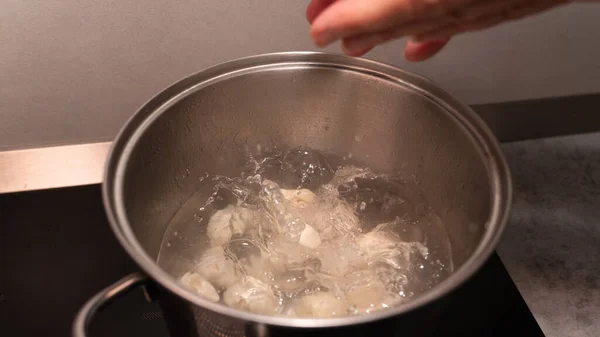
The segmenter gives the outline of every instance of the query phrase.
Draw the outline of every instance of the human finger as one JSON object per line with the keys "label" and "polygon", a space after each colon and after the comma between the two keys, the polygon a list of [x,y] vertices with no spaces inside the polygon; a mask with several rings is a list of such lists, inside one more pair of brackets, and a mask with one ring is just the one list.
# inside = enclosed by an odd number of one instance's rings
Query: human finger
{"label": "human finger", "polygon": [[439,14],[440,6],[432,5],[432,2],[424,1],[398,0],[381,0],[377,1],[359,0],[341,0],[333,3],[323,10],[312,22],[311,33],[313,39],[318,46],[324,46],[338,39],[361,34],[370,33],[390,28],[403,22],[408,22],[434,15]]}
{"label": "human finger", "polygon": [[312,0],[307,7],[306,12],[306,18],[309,23],[312,23],[317,16],[326,8],[334,2],[337,0]]}
{"label": "human finger", "polygon": [[406,60],[413,62],[418,62],[426,60],[430,58],[436,54],[449,42],[450,38],[439,39],[426,41],[422,42],[416,42],[412,40],[407,41],[404,51],[404,56]]}
{"label": "human finger", "polygon": [[402,26],[373,33],[364,34],[343,39],[342,46],[345,52],[347,51],[353,53],[368,47],[373,47],[391,40],[400,38],[425,32],[428,32],[445,25],[444,21],[430,20],[428,21],[416,22]]}
{"label": "human finger", "polygon": [[361,48],[347,49],[343,42],[341,47],[344,54],[351,56],[357,57],[362,56],[372,50],[377,44],[367,45],[366,45]]}

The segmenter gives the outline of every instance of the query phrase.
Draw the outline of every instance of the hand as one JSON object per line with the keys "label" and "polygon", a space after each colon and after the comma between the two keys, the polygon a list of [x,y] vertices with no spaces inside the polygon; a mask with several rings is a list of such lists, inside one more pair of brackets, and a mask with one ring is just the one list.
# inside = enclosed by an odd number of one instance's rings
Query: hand
{"label": "hand", "polygon": [[429,58],[442,49],[452,36],[465,32],[488,28],[504,22],[522,18],[567,3],[569,0],[311,0],[306,12],[307,18],[311,25],[311,36],[317,46],[323,47],[337,40],[342,40],[342,50],[347,54],[353,56],[361,56],[380,44],[407,36],[411,37],[404,49],[405,58],[410,61],[421,61]]}

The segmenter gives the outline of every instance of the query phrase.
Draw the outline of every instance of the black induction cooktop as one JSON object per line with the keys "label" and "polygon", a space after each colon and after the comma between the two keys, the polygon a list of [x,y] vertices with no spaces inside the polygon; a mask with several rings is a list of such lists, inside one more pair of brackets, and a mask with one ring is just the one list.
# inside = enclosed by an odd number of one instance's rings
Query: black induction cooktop
{"label": "black induction cooktop", "polygon": [[[103,212],[99,185],[0,195],[0,324],[2,336],[69,336],[74,315],[82,304],[96,292],[130,272],[135,271],[136,267],[121,249],[111,233]],[[438,336],[474,336],[481,337],[520,336],[543,337],[542,332],[498,256],[494,253],[481,270],[452,294],[418,311],[398,319],[394,318],[379,322],[338,329],[330,333],[351,336],[401,336],[405,337]],[[139,289],[128,294],[98,314],[90,326],[90,337],[121,336],[169,337],[158,303],[147,301]],[[299,336],[318,331],[295,330],[275,331],[287,336]]]}

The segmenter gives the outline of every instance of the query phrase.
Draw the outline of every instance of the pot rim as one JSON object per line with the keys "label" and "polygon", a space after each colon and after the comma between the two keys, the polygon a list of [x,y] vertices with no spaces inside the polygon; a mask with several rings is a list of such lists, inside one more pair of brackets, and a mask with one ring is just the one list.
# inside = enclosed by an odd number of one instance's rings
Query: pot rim
{"label": "pot rim", "polygon": [[[193,304],[224,315],[248,321],[278,326],[316,328],[350,325],[375,321],[409,312],[426,305],[448,294],[476,273],[491,255],[500,239],[508,218],[512,201],[512,183],[508,166],[498,143],[491,131],[473,110],[426,78],[380,62],[337,54],[314,52],[280,52],[246,57],[215,65],[184,78],[168,87],[146,102],[126,123],[117,136],[109,152],[102,189],[104,206],[113,232],[125,250],[144,272],[166,289]],[[440,104],[458,121],[471,138],[486,165],[492,192],[492,206],[489,220],[486,225],[486,231],[476,249],[466,261],[446,279],[428,291],[405,304],[365,315],[323,319],[295,318],[255,314],[206,300],[180,285],[176,279],[161,269],[145,251],[136,238],[127,219],[123,203],[122,184],[126,165],[133,146],[145,127],[162,111],[199,88],[230,77],[270,67],[291,67],[332,67],[364,73],[408,86]]]}

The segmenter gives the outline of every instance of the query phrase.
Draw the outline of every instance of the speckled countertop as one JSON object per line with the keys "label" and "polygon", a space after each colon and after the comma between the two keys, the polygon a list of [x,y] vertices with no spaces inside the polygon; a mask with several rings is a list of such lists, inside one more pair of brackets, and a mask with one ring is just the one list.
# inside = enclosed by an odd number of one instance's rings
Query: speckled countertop
{"label": "speckled countertop", "polygon": [[515,189],[512,214],[498,249],[498,253],[545,334],[550,337],[596,337],[600,335],[600,133],[535,140],[504,144],[503,148],[512,171]]}

